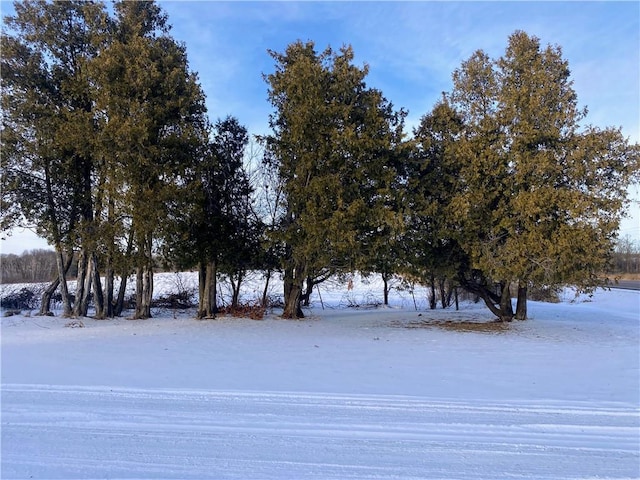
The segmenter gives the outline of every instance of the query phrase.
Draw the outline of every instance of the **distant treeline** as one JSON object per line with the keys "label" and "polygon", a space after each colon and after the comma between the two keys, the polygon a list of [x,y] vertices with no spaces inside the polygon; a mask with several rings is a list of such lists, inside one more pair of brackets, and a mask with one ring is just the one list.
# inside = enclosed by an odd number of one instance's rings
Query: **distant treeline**
{"label": "distant treeline", "polygon": [[[54,250],[41,249],[25,250],[21,255],[13,254],[0,254],[0,284],[31,283],[36,283],[49,282],[57,277],[56,255]],[[76,280],[78,271],[77,266],[77,255],[74,255],[74,261],[72,261],[67,274],[67,280]],[[154,267],[157,272],[167,271],[167,265],[163,264],[159,259],[154,258]]]}
{"label": "distant treeline", "polygon": [[20,255],[12,254],[2,254],[0,257],[0,283],[28,283],[45,282],[49,281],[57,275],[55,251],[42,249],[33,249],[35,250],[26,251]]}
{"label": "distant treeline", "polygon": [[613,257],[611,267],[609,273],[616,274],[640,274],[640,242],[634,241],[628,236],[618,239]]}

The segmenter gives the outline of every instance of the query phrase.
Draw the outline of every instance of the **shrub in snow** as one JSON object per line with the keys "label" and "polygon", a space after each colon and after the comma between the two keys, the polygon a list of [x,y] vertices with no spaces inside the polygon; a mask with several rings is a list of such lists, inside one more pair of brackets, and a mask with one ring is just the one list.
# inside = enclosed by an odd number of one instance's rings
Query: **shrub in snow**
{"label": "shrub in snow", "polygon": [[176,293],[167,293],[152,300],[152,307],[156,308],[185,309],[197,306],[194,302],[194,293],[184,290]]}
{"label": "shrub in snow", "polygon": [[560,302],[559,294],[561,290],[561,287],[547,286],[541,286],[539,287],[531,287],[528,293],[529,299],[533,301],[540,301],[552,303],[556,303]]}
{"label": "shrub in snow", "polygon": [[8,310],[22,310],[26,309],[28,310],[36,308],[38,301],[36,294],[31,290],[25,287],[18,291],[3,295],[0,299],[0,308]]}

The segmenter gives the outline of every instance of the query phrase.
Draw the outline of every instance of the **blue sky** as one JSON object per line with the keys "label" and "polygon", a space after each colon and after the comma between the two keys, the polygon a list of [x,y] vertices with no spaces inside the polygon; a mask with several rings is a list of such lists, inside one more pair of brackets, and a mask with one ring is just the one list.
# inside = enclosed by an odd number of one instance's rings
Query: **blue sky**
{"label": "blue sky", "polygon": [[[297,40],[314,41],[318,50],[350,44],[355,51],[355,64],[369,64],[368,84],[379,89],[397,107],[409,110],[408,127],[416,125],[421,116],[429,112],[443,91],[451,90],[451,73],[478,48],[495,58],[503,54],[510,34],[519,29],[540,38],[542,44],[560,45],[569,64],[580,105],[588,107],[589,113],[585,122],[602,127],[610,126],[621,127],[624,135],[634,142],[640,141],[640,2],[634,2],[258,2],[159,1],[169,17],[173,38],[186,44],[191,69],[197,72],[206,95],[209,114],[212,120],[232,114],[255,134],[268,132],[268,116],[272,109],[267,100],[267,86],[261,75],[273,72],[274,63],[267,50],[283,51],[288,44]],[[640,208],[636,202],[633,211],[634,217],[624,222],[621,233],[640,239]],[[30,246],[12,240],[0,242],[1,251],[19,253]],[[12,12],[11,3],[2,0],[2,15]],[[634,198],[639,199],[638,187],[633,189]]]}
{"label": "blue sky", "polygon": [[409,109],[409,120],[412,125],[431,109],[441,93],[451,88],[451,73],[478,48],[495,58],[504,52],[509,34],[519,29],[539,37],[543,44],[559,44],[569,62],[580,103],[589,106],[589,122],[602,126],[622,126],[626,135],[638,141],[640,109],[640,5],[636,2],[619,3],[591,2],[462,2],[274,2],[194,2],[168,1],[160,3],[168,13],[174,38],[186,43],[192,69],[198,72],[207,97],[211,117],[234,114],[254,132],[264,131],[271,108],[266,100],[267,88],[261,74],[272,72],[274,64],[266,49],[282,52],[288,44],[298,39],[314,41],[319,50],[329,45],[336,49],[345,43],[354,46],[356,64],[368,63],[370,67],[368,84],[380,89],[395,105]]}

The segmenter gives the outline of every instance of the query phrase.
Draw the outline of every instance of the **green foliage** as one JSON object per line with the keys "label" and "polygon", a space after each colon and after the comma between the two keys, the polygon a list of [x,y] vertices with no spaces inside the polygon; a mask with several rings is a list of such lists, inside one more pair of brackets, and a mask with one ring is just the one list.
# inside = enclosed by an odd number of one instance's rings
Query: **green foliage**
{"label": "green foliage", "polygon": [[638,146],[630,146],[617,129],[579,128],[586,113],[578,109],[567,63],[559,47],[541,47],[538,39],[517,31],[510,38],[505,54],[494,62],[482,52],[477,52],[454,73],[454,89],[446,100],[464,121],[463,133],[456,141],[451,156],[459,163],[458,186],[450,201],[448,215],[456,219],[452,233],[469,259],[468,269],[480,271],[483,279],[492,279],[506,285],[514,281],[524,285],[555,285],[569,282],[588,289],[596,284],[596,275],[604,271],[626,202],[626,188],[631,177],[638,169]]}
{"label": "green foliage", "polygon": [[207,124],[203,93],[195,75],[189,71],[185,48],[168,35],[167,17],[154,2],[120,2],[115,4],[116,26],[112,40],[96,61],[95,66],[101,87],[97,93],[97,104],[101,115],[100,146],[99,150],[104,186],[103,192],[111,200],[115,212],[107,213],[107,217],[114,216],[127,219],[132,234],[136,267],[138,271],[137,287],[143,280],[146,288],[138,292],[136,316],[149,317],[152,288],[152,259],[154,240],[172,236],[176,223],[171,213],[180,202],[176,200],[185,189],[187,177],[204,155],[207,141]]}
{"label": "green foliage", "polygon": [[369,67],[359,68],[353,65],[353,50],[345,46],[337,53],[329,48],[318,54],[312,42],[297,42],[288,46],[284,54],[269,51],[276,62],[276,72],[265,77],[270,87],[269,97],[276,111],[269,120],[274,133],[267,140],[267,147],[284,183],[285,219],[277,237],[286,247],[287,254],[283,265],[294,293],[292,301],[286,300],[285,316],[298,316],[302,313],[296,305],[303,282],[309,274],[328,267],[337,271],[354,267],[367,234],[376,228],[383,228],[392,221],[385,210],[392,202],[392,188],[396,177],[393,162],[393,146],[401,140],[403,112],[395,113],[379,91],[367,87],[364,81]]}
{"label": "green foliage", "polygon": [[8,32],[2,35],[3,112],[2,229],[9,229],[23,220],[36,226],[38,232],[52,243],[58,252],[80,249],[78,289],[84,288],[83,301],[88,297],[91,275],[99,278],[97,268],[104,266],[110,278],[116,267],[127,276],[132,268],[126,265],[126,256],[133,251],[136,255],[136,264],[150,271],[153,245],[171,225],[168,212],[188,171],[198,159],[207,139],[204,97],[195,75],[189,72],[185,49],[169,36],[166,16],[155,2],[117,2],[114,6],[115,18],[109,17],[102,2],[69,1],[65,2],[28,1],[16,4],[16,17],[7,19]]}
{"label": "green foliage", "polygon": [[96,3],[75,1],[52,3],[41,1],[16,2],[16,15],[5,19],[7,29],[2,36],[2,101],[3,115],[2,136],[3,158],[3,228],[8,228],[23,220],[35,226],[39,234],[59,248],[61,244],[72,245],[78,240],[79,232],[91,218],[90,176],[91,170],[91,140],[94,135],[90,89],[91,80],[88,67],[102,44],[106,24],[104,6]]}
{"label": "green foliage", "polygon": [[260,234],[252,231],[257,221],[251,205],[252,188],[244,164],[245,149],[248,143],[248,131],[233,116],[216,121],[211,132],[212,139],[207,148],[206,152],[188,175],[184,194],[176,212],[177,227],[173,231],[174,238],[166,245],[168,256],[183,267],[191,268],[201,262],[218,261],[231,265],[237,260],[250,258],[252,253],[243,249],[254,250]]}
{"label": "green foliage", "polygon": [[423,116],[419,125],[414,131],[414,152],[407,166],[406,233],[403,240],[406,256],[405,273],[424,282],[435,278],[444,279],[454,277],[464,256],[453,234],[456,218],[449,211],[449,206],[458,187],[460,166],[455,150],[463,131],[463,120],[446,101],[441,101],[434,108],[430,114]]}
{"label": "green foliage", "polygon": [[120,2],[115,5],[117,26],[113,41],[100,55],[95,65],[102,86],[97,94],[97,105],[101,114],[100,157],[106,184],[111,187],[110,194],[119,196],[122,214],[131,218],[133,229],[142,236],[155,232],[159,225],[163,225],[167,215],[166,208],[189,168],[201,155],[202,144],[206,141],[206,125],[204,96],[194,74],[189,72],[185,49],[169,36],[165,16],[154,2]]}

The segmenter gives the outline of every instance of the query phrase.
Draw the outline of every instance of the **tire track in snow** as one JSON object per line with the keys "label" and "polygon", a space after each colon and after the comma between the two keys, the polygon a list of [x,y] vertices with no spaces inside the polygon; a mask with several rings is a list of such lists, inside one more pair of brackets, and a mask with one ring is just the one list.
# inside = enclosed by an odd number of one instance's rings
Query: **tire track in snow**
{"label": "tire track in snow", "polygon": [[530,478],[637,478],[640,474],[640,413],[636,407],[612,403],[592,405],[587,402],[512,402],[500,404],[477,401],[464,402],[414,397],[260,392],[129,389],[43,385],[2,385],[2,478],[323,478],[445,478],[449,479]]}

